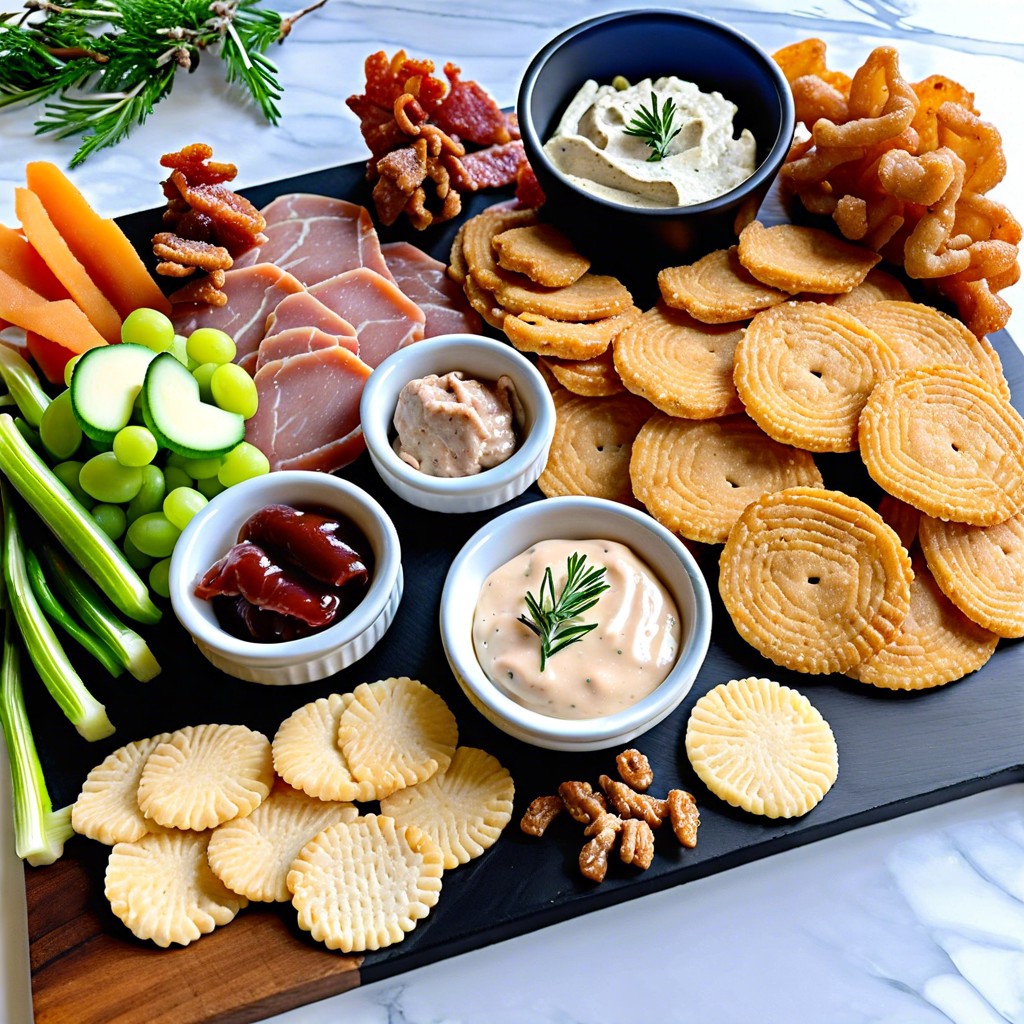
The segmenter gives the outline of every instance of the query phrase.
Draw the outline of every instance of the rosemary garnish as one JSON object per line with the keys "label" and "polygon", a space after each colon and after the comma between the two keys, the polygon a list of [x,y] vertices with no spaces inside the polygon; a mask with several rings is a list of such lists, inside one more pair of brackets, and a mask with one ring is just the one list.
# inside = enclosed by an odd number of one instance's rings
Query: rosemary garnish
{"label": "rosemary garnish", "polygon": [[647,157],[648,162],[660,161],[665,158],[670,143],[681,130],[681,125],[673,126],[677,110],[673,97],[666,97],[659,111],[657,95],[651,90],[651,108],[641,105],[633,119],[623,130],[625,134],[642,139],[653,152]]}
{"label": "rosemary garnish", "polygon": [[117,143],[152,113],[154,105],[170,93],[177,70],[193,70],[203,52],[213,52],[224,62],[227,81],[243,85],[269,122],[278,123],[281,90],[275,65],[264,55],[273,43],[282,41],[299,18],[327,2],[320,0],[288,17],[262,7],[259,0],[27,0],[24,13],[0,15],[0,107],[46,100],[44,113],[36,123],[37,134],[51,132],[58,138],[81,134],[82,142],[70,161],[73,168],[96,150]]}
{"label": "rosemary garnish", "polygon": [[579,641],[596,627],[598,623],[580,623],[572,621],[595,605],[603,592],[609,589],[609,585],[601,582],[606,570],[602,565],[585,568],[586,556],[575,552],[567,559],[567,578],[560,594],[556,598],[551,568],[546,566],[537,599],[528,591],[525,596],[528,613],[518,619],[540,638],[540,670],[544,671],[547,660],[569,645]]}

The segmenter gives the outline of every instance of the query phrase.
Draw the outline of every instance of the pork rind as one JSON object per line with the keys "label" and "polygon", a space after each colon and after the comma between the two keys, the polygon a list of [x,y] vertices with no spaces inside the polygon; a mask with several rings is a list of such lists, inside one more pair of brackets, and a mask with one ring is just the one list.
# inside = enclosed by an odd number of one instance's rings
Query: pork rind
{"label": "pork rind", "polygon": [[735,522],[748,504],[765,493],[799,485],[822,487],[822,478],[810,453],[771,440],[751,419],[741,414],[708,421],[683,420],[656,413],[642,428],[633,444],[629,473],[635,495],[662,526],[689,539],[706,543],[724,543]]}
{"label": "pork rind", "polygon": [[777,665],[812,674],[843,672],[885,647],[892,640],[908,612],[912,574],[910,558],[895,532],[865,503],[842,492],[798,486],[765,495],[747,506],[732,529],[720,557],[719,591],[740,636]]}
{"label": "pork rind", "polygon": [[479,856],[494,844],[511,818],[514,794],[514,784],[509,772],[491,755],[477,748],[458,747],[448,768],[424,782],[397,792],[381,801],[381,812],[395,819],[398,826],[416,826],[438,844],[443,853],[445,870],[450,870]]}
{"label": "pork rind", "polygon": [[928,305],[909,301],[881,300],[851,310],[858,319],[883,339],[895,353],[900,371],[931,365],[948,364],[969,369],[988,383],[1005,398],[1009,399],[1009,388],[1004,376],[999,356],[986,338],[978,338],[958,320]]}
{"label": "pork rind", "polygon": [[830,726],[804,695],[769,679],[752,677],[720,684],[696,702],[687,725],[685,744],[689,762],[709,790],[732,806],[771,818],[801,817],[818,804],[836,781],[839,766],[837,745]]}
{"label": "pork rind", "polygon": [[406,786],[415,785],[448,768],[457,745],[458,729],[455,717],[441,697],[420,682],[404,676],[360,684],[352,693],[353,698],[339,718],[337,742],[357,781],[372,783],[379,800]]}
{"label": "pork rind", "polygon": [[567,495],[588,495],[633,504],[629,470],[632,443],[643,424],[656,411],[649,403],[631,394],[622,394],[606,398],[588,398],[560,389],[553,394],[556,412],[556,423],[547,463],[538,481],[539,488],[548,497]]}
{"label": "pork rind", "polygon": [[608,348],[601,355],[585,360],[570,360],[551,357],[538,359],[538,366],[545,367],[557,384],[576,394],[588,397],[607,397],[624,392],[625,388],[614,366],[612,349]]}
{"label": "pork rind", "polygon": [[173,944],[184,946],[232,920],[248,903],[247,899],[225,887],[210,868],[207,857],[209,833],[170,829],[145,835],[133,843],[117,843],[111,850],[105,874],[105,894],[115,915],[139,938],[165,948]]}
{"label": "pork rind", "polygon": [[786,300],[789,296],[789,292],[767,286],[751,275],[740,262],[737,247],[713,251],[692,264],[662,269],[658,275],[658,282],[663,300],[670,307],[683,310],[699,321],[712,324],[731,323],[748,319],[757,312]]}
{"label": "pork rind", "polygon": [[713,418],[740,411],[742,404],[732,379],[734,354],[743,332],[741,326],[701,324],[684,312],[659,304],[646,312],[617,336],[613,344],[615,367],[626,388],[669,415],[695,419]]}
{"label": "pork rind", "polygon": [[843,452],[857,449],[858,418],[866,400],[879,380],[896,369],[896,358],[886,343],[848,311],[816,302],[791,302],[756,314],[735,350],[734,383],[747,412],[765,432],[778,441],[817,452]]}
{"label": "pork rind", "polygon": [[276,772],[285,782],[315,798],[327,801],[369,801],[379,798],[372,781],[356,781],[347,760],[338,745],[338,728],[342,713],[354,699],[351,693],[330,695],[300,707],[281,723],[272,742],[273,761]]}
{"label": "pork rind", "polygon": [[916,558],[908,613],[895,637],[880,651],[847,671],[848,676],[881,688],[908,690],[931,688],[955,681],[983,666],[994,653],[999,637],[973,622],[944,595],[922,560]]}
{"label": "pork rind", "polygon": [[338,822],[351,821],[358,817],[358,809],[350,803],[324,801],[311,797],[279,780],[268,798],[248,817],[228,822],[213,830],[209,839],[208,858],[213,872],[228,888],[252,901],[271,902],[286,902],[292,897],[285,882],[292,863],[307,843],[323,829]]}
{"label": "pork rind", "polygon": [[538,224],[511,228],[494,236],[493,245],[499,266],[507,270],[522,273],[537,283],[546,287],[564,287],[579,279],[590,267],[590,261],[577,252],[568,238],[550,225]]}
{"label": "pork rind", "polygon": [[132,742],[115,750],[89,772],[72,810],[71,822],[75,832],[110,846],[120,842],[133,842],[149,832],[158,830],[159,826],[144,816],[139,806],[137,796],[139,782],[146,760],[156,747],[170,738],[170,733],[163,733],[148,739]]}
{"label": "pork rind", "polygon": [[833,294],[847,292],[863,281],[868,271],[880,261],[880,255],[819,229],[789,224],[781,224],[766,228],[759,221],[753,221],[741,232],[738,242],[739,259],[744,268],[760,282],[789,293],[806,292]]}
{"label": "pork rind", "polygon": [[886,491],[935,518],[988,526],[1004,521],[1024,508],[1024,418],[980,377],[962,368],[943,366],[914,369],[882,381],[871,394],[860,417],[861,454],[870,474]]}
{"label": "pork rind", "polygon": [[270,741],[260,733],[240,725],[209,724],[182,728],[155,747],[143,767],[138,788],[138,804],[146,817],[165,827],[200,830],[214,827],[226,821],[250,814],[269,794],[274,778]]}
{"label": "pork rind", "polygon": [[380,949],[399,941],[435,906],[441,889],[444,856],[441,850],[424,832],[412,826],[398,826],[390,816],[370,814],[347,823],[338,823],[323,830],[306,845],[293,863],[286,879],[300,927],[329,948],[348,953]]}
{"label": "pork rind", "polygon": [[910,294],[901,282],[891,274],[875,266],[870,270],[862,282],[848,292],[837,295],[831,299],[834,305],[856,312],[855,307],[886,300],[903,301],[910,301]]}
{"label": "pork rind", "polygon": [[582,360],[595,358],[603,354],[619,333],[640,316],[640,309],[631,305],[623,312],[589,322],[566,322],[531,313],[503,315],[499,326],[517,350],[558,358]]}
{"label": "pork rind", "polygon": [[999,636],[1013,639],[1024,635],[1024,513],[1020,513],[997,525],[982,527],[942,521],[925,516],[920,517],[919,535],[921,547],[936,581],[946,595],[969,618]]}

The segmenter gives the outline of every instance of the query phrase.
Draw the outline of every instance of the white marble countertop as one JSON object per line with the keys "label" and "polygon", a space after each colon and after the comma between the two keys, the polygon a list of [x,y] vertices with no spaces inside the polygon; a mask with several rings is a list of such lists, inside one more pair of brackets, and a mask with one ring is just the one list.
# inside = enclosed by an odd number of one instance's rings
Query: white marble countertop
{"label": "white marble countertop", "polygon": [[[291,1024],[337,1021],[396,1022],[613,1022],[632,1016],[652,1021],[866,1024],[1024,1023],[1024,786],[1016,784],[845,834],[408,973],[273,1018]],[[360,88],[364,55],[381,48],[454,61],[508,105],[531,53],[563,28],[605,10],[641,5],[573,0],[487,5],[465,1],[332,2],[300,24],[274,55],[284,84],[283,123],[270,129],[219,80],[213,60],[182,81],[148,124],[115,149],[99,152],[72,176],[106,216],[159,204],[159,154],[201,138],[212,143],[218,156],[237,162],[243,186],[361,158],[365,151],[343,98]],[[1024,207],[1024,133],[1016,129],[1024,81],[1024,27],[1019,0],[979,0],[971,5],[945,0],[706,0],[693,6],[737,26],[770,50],[812,34],[826,39],[837,68],[855,67],[875,44],[895,42],[911,79],[942,71],[973,88],[981,114],[1001,126],[1010,170],[995,195],[1019,213]],[[0,770],[0,1021],[19,1024],[31,1020],[22,871],[11,842],[9,779]],[[0,112],[0,222],[13,222],[13,193],[27,159],[51,159],[65,166],[74,146],[33,136],[34,110]],[[1020,285],[1008,294],[1015,307],[1024,305]],[[294,10],[302,4],[279,0],[278,9]],[[1019,311],[1010,329],[1024,335]]]}

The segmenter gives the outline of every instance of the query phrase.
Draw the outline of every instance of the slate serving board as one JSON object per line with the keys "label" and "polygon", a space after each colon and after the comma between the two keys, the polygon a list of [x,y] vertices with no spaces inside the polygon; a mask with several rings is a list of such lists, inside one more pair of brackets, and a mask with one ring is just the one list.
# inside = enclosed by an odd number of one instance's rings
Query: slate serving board
{"label": "slate serving board", "polygon": [[[118,746],[130,740],[200,722],[241,722],[272,736],[281,720],[303,703],[380,677],[410,674],[442,693],[459,719],[460,743],[487,748],[511,770],[517,787],[513,822],[493,849],[481,858],[446,875],[439,905],[401,944],[363,957],[343,957],[314,943],[296,927],[290,905],[251,906],[232,923],[184,949],[161,950],[133,938],[110,911],[102,893],[107,847],[76,837],[56,865],[26,871],[33,1002],[38,1024],[138,1022],[248,1022],[443,958],[844,831],[1024,778],[1024,649],[1018,641],[1002,641],[992,660],[976,675],[938,690],[914,694],[884,692],[841,677],[808,677],[778,669],[739,639],[716,595],[718,546],[697,553],[713,593],[715,619],[711,650],[687,700],[674,714],[635,743],[651,758],[658,795],[677,785],[694,792],[703,820],[696,850],[681,850],[668,829],[659,834],[654,865],[643,874],[615,863],[599,887],[582,880],[576,866],[581,830],[563,819],[541,841],[521,834],[516,824],[528,801],[570,777],[591,780],[613,769],[614,750],[584,755],[541,751],[511,739],[488,724],[465,699],[448,670],[436,626],[439,595],[447,568],[462,544],[492,513],[456,516],[425,512],[401,502],[380,482],[365,455],[341,474],[374,494],[393,517],[403,545],[406,591],[396,619],[381,644],[366,659],[332,679],[299,687],[264,687],[235,680],[214,670],[188,641],[170,612],[149,636],[165,671],[150,683],[88,677],[118,730],[113,738],[92,745],[80,739],[40,686],[29,686],[29,711],[56,807],[74,800],[87,771]],[[839,779],[824,801],[801,820],[775,823],[736,811],[711,796],[690,769],[681,743],[692,702],[719,682],[749,675],[767,675],[808,695],[833,728],[841,755]],[[370,204],[361,163],[327,170],[245,190],[257,207],[288,191],[319,192]],[[878,494],[855,453],[819,459],[826,483],[873,500]],[[1024,358],[1004,332],[992,338],[1019,408],[1024,398]],[[412,237],[415,243],[446,260],[457,222]],[[157,211],[127,216],[121,222],[141,250],[158,225]],[[653,274],[628,282],[641,305],[653,302]],[[492,194],[474,196],[466,208],[472,214],[497,198]],[[380,232],[385,241],[414,234],[400,227]],[[534,488],[518,502],[541,498]],[[770,206],[767,220],[779,219],[779,210]]]}

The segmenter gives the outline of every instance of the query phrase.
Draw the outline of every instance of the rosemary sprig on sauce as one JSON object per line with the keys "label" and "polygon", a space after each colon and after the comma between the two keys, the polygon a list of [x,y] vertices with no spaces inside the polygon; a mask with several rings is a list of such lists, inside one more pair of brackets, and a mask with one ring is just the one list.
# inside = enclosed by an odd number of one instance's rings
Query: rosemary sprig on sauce
{"label": "rosemary sprig on sauce", "polygon": [[569,645],[579,641],[596,627],[598,623],[579,623],[574,620],[594,606],[603,592],[609,589],[609,585],[602,582],[606,569],[602,566],[586,567],[586,556],[575,552],[567,559],[567,579],[560,593],[556,597],[551,567],[546,567],[537,598],[529,590],[524,597],[529,612],[518,619],[540,638],[540,671],[545,669],[547,660]]}
{"label": "rosemary sprig on sauce", "polygon": [[681,130],[682,125],[674,125],[677,110],[673,97],[666,97],[660,110],[657,97],[652,88],[650,109],[642,104],[633,119],[623,130],[625,134],[642,139],[652,151],[646,160],[650,162],[659,161],[666,158],[669,144]]}
{"label": "rosemary sprig on sauce", "polygon": [[228,82],[241,84],[269,122],[276,124],[281,116],[277,103],[282,94],[275,65],[264,55],[272,44],[283,40],[300,17],[328,1],[320,0],[288,17],[263,7],[259,0],[26,0],[24,12],[0,15],[0,108],[19,103],[48,101],[36,125],[37,133],[52,133],[58,138],[79,134],[83,141],[70,161],[73,168],[96,150],[118,142],[152,113],[155,105],[171,92],[177,70],[193,70],[203,53],[213,53],[223,62]]}

